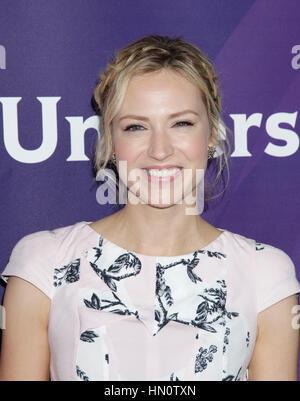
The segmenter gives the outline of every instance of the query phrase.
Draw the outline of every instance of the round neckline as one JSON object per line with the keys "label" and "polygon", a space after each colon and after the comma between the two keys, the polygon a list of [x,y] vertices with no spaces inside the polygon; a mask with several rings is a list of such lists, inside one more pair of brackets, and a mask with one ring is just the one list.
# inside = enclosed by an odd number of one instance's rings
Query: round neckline
{"label": "round neckline", "polygon": [[82,221],[81,223],[85,225],[90,232],[99,240],[99,238],[101,238],[106,242],[112,245],[124,253],[131,253],[138,256],[143,257],[152,257],[162,259],[177,259],[190,257],[192,255],[196,252],[199,252],[207,250],[212,247],[216,244],[223,240],[223,238],[226,234],[228,230],[220,228],[216,228],[222,231],[218,236],[218,237],[213,240],[204,247],[195,250],[189,253],[178,255],[172,255],[168,256],[164,255],[151,255],[143,254],[123,248],[115,243],[109,240],[92,228],[89,224],[94,223],[92,222]]}

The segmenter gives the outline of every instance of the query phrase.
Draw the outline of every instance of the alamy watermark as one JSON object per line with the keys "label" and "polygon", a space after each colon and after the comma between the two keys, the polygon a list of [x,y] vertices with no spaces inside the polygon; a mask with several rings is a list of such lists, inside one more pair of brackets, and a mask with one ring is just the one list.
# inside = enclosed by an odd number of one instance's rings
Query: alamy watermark
{"label": "alamy watermark", "polygon": [[2,45],[0,45],[0,69],[5,70],[6,68],[6,50],[4,46]]}
{"label": "alamy watermark", "polygon": [[0,306],[0,329],[4,329],[6,328],[5,324],[6,322],[5,307],[1,305]]}
{"label": "alamy watermark", "polygon": [[291,65],[294,70],[296,70],[300,69],[300,45],[294,45],[292,48],[291,53],[296,55],[293,58],[292,56]]}
{"label": "alamy watermark", "polygon": [[292,306],[291,313],[297,315],[292,318],[292,328],[298,330],[296,329],[300,329],[300,306],[299,304]]}
{"label": "alamy watermark", "polygon": [[142,204],[158,205],[162,207],[174,204],[185,204],[185,213],[188,215],[194,215],[201,214],[204,209],[204,169],[200,169],[182,168],[173,175],[151,176],[142,169],[138,168],[131,169],[127,176],[127,160],[119,161],[119,188],[117,189],[115,172],[107,168],[101,171],[96,178],[99,181],[104,181],[102,185],[96,190],[96,199],[98,203],[102,205],[109,204],[121,204],[130,203],[135,205]]}

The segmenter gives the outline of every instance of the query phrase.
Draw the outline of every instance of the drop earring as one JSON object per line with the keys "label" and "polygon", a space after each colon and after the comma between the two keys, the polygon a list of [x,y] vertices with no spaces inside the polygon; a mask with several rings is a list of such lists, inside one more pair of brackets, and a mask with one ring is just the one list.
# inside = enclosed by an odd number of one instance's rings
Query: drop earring
{"label": "drop earring", "polygon": [[216,148],[215,146],[208,146],[208,154],[207,152],[208,156],[208,159],[212,159],[214,156],[214,155]]}

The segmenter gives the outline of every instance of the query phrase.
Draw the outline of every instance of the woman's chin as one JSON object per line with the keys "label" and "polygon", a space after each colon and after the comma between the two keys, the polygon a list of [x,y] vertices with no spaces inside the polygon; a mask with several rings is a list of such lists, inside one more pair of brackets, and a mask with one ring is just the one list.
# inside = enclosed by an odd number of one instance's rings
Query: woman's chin
{"label": "woman's chin", "polygon": [[182,197],[177,197],[177,198],[165,196],[165,197],[162,196],[158,197],[152,197],[147,198],[147,196],[139,196],[139,199],[140,203],[145,204],[152,207],[161,208],[167,208],[173,206],[174,206],[179,203],[182,203]]}

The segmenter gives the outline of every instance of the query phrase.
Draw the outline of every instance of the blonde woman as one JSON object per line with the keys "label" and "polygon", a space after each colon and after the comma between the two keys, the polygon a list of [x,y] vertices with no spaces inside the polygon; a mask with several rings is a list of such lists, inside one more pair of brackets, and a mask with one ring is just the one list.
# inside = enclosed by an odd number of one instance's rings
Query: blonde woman
{"label": "blonde woman", "polygon": [[[16,244],[2,276],[7,282],[4,304],[6,311],[6,328],[3,333],[0,373],[1,380],[109,380],[184,381],[297,380],[297,364],[299,333],[295,320],[295,309],[300,289],[292,259],[281,249],[211,225],[200,216],[202,194],[207,202],[228,163],[230,148],[228,139],[222,134],[221,103],[216,74],[210,61],[197,47],[181,39],[151,35],[138,40],[119,51],[101,74],[94,95],[99,111],[101,136],[95,151],[95,164],[99,178],[113,162],[117,176],[110,170],[110,182],[127,188],[127,202],[118,212],[94,222],[81,221],[66,227],[36,232],[25,236]],[[206,181],[208,168],[216,173],[211,186]],[[199,214],[191,207],[197,205]]]}

